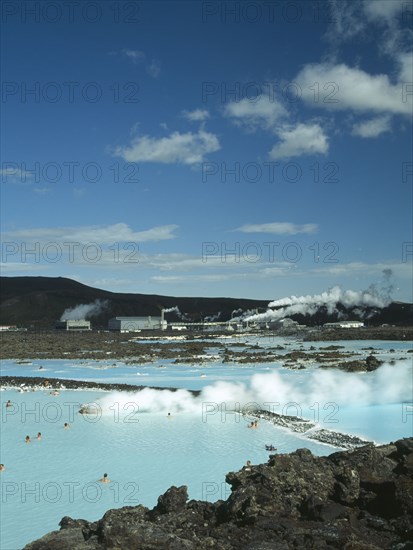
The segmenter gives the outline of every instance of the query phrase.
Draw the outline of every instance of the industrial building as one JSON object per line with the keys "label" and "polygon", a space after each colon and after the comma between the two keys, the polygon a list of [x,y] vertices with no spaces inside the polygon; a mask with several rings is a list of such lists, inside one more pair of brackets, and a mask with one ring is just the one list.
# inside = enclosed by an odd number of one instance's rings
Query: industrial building
{"label": "industrial building", "polygon": [[65,320],[61,321],[56,321],[55,328],[60,330],[75,331],[86,331],[91,330],[91,322],[86,320]]}
{"label": "industrial building", "polygon": [[293,320],[293,319],[286,317],[288,318],[284,318],[271,322],[270,324],[276,328],[296,328],[300,326],[298,322]]}
{"label": "industrial building", "polygon": [[323,324],[324,328],[359,328],[364,327],[364,323],[359,321],[343,321],[339,322],[327,323]]}
{"label": "industrial building", "polygon": [[165,330],[167,327],[167,323],[164,319],[163,314],[160,316],[155,316],[123,317],[116,317],[109,320],[108,326],[109,330],[123,332],[139,332],[143,330]]}

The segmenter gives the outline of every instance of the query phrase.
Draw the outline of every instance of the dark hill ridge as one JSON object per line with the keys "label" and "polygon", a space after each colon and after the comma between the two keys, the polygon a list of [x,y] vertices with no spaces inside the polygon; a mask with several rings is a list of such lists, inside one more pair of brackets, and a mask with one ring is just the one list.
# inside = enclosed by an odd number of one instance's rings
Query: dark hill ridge
{"label": "dark hill ridge", "polygon": [[[115,293],[91,287],[70,279],[59,277],[0,277],[0,324],[27,327],[32,326],[46,328],[51,328],[67,308],[72,308],[81,304],[89,304],[97,300],[107,301],[107,305],[100,314],[90,318],[94,328],[106,328],[108,319],[117,316],[134,316],[159,315],[161,307],[172,308],[176,306],[192,321],[199,321],[203,318],[221,313],[219,320],[224,321],[230,319],[233,311],[240,308],[244,311],[251,310],[266,311],[269,300],[257,300],[219,297],[213,298],[191,297],[177,297],[128,293]],[[363,319],[369,325],[376,326],[384,323],[404,326],[413,325],[413,305],[399,302],[394,302],[384,309],[371,308],[367,310],[367,320]],[[311,326],[337,321],[337,315],[328,313],[322,306],[314,316],[295,315],[291,316],[297,322]],[[338,308],[342,314],[342,319],[359,319],[357,308],[347,309],[339,304]],[[174,313],[168,313],[167,319],[171,321],[182,320]]]}
{"label": "dark hill ridge", "polygon": [[[125,293],[115,293],[87,286],[71,279],[59,277],[0,277],[0,324],[6,325],[10,324],[26,327],[33,325],[48,327],[54,326],[55,321],[59,319],[65,310],[83,304],[88,304],[98,300],[107,300],[107,305],[100,314],[91,318],[93,326],[107,328],[108,319],[117,316],[133,316],[160,315],[160,307],[171,308],[176,306],[193,321],[198,321],[207,316],[215,315],[221,312],[220,320],[228,320],[235,309],[241,308],[245,310],[260,308],[260,312],[265,310],[269,300],[256,300],[225,298],[179,297]],[[169,313],[167,320],[181,320],[173,313]]]}
{"label": "dark hill ridge", "polygon": [[157,506],[150,510],[142,505],[107,511],[100,521],[92,522],[64,517],[60,523],[61,528],[26,546],[24,550],[102,550],[106,549],[173,550],[285,550],[306,548],[316,550],[336,549],[341,550],[411,550],[413,537],[413,437],[378,447],[368,445],[351,451],[334,453],[327,457],[316,457],[307,449],[300,449],[292,453],[271,456],[267,464],[245,467],[241,470],[227,474],[226,480],[231,486],[231,494],[226,501],[209,502],[192,500],[188,502],[187,487],[172,487],[159,497]]}

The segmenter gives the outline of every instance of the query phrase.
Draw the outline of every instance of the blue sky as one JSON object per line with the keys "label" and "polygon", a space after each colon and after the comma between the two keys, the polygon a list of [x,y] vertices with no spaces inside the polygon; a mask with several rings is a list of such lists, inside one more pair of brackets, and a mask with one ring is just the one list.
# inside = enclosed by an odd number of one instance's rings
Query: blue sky
{"label": "blue sky", "polygon": [[412,2],[393,0],[341,1],[313,2],[64,2],[2,3],[2,73],[1,180],[2,275],[67,276],[92,286],[118,291],[187,296],[230,296],[273,300],[286,296],[319,293],[335,285],[358,291],[383,280],[383,269],[392,269],[395,300],[412,301],[412,246]]}

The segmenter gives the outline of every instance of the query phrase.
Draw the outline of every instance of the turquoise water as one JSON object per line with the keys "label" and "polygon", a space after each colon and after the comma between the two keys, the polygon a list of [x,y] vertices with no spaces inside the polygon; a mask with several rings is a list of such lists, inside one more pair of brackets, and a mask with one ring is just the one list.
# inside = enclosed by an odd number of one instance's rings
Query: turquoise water
{"label": "turquoise water", "polygon": [[[13,361],[3,361],[1,370],[2,376],[21,376],[58,378],[74,380],[99,381],[110,383],[121,383],[139,385],[149,385],[159,387],[179,387],[197,390],[219,380],[247,380],[256,372],[266,372],[274,368],[275,364],[243,365],[224,365],[218,362],[208,363],[200,365],[174,365],[171,360],[163,360],[154,364],[132,365],[126,365],[122,362],[104,361],[90,361],[86,362],[63,360],[46,361],[42,360],[33,360],[31,365],[17,364]],[[40,365],[44,368],[39,370]]]}
{"label": "turquoise water", "polygon": [[[238,415],[212,414],[203,419],[201,411],[173,413],[170,419],[165,412],[147,413],[138,411],[139,398],[131,394],[122,402],[116,400],[116,394],[95,392],[63,391],[56,397],[42,391],[25,393],[6,391],[1,393],[2,403],[2,434],[1,461],[7,467],[1,474],[1,550],[14,550],[52,530],[58,529],[58,523],[64,515],[92,520],[100,518],[107,509],[129,505],[143,504],[151,507],[156,504],[157,497],[172,485],[187,485],[190,498],[214,501],[228,496],[228,487],[225,483],[226,472],[240,469],[248,459],[257,464],[266,461],[269,455],[264,446],[271,443],[277,446],[279,452],[289,452],[299,447],[308,446],[315,454],[327,454],[335,450],[329,446],[303,440],[266,422],[262,422],[257,430],[247,429],[247,421]],[[95,401],[99,403],[103,398],[108,405],[102,413],[87,417],[77,413],[80,403]],[[112,482],[106,485],[97,482],[106,471]],[[13,411],[6,411],[5,402],[9,398],[14,404]],[[25,435],[30,435],[32,442],[25,444]],[[70,429],[63,429],[64,422],[70,422]],[[36,434],[42,432],[42,440],[36,440]]]}
{"label": "turquoise water", "polygon": [[[266,372],[281,368],[283,361],[278,362],[245,364],[223,363],[219,359],[199,364],[176,364],[171,360],[163,360],[145,364],[126,364],[120,361],[108,359],[99,361],[87,360],[82,361],[64,360],[33,360],[30,365],[18,364],[11,360],[2,361],[1,374],[5,376],[32,376],[61,378],[90,381],[100,380],[110,383],[123,383],[141,385],[151,385],[159,387],[181,387],[189,389],[200,389],[219,380],[247,380],[255,373]],[[284,346],[285,350],[276,350],[276,354],[283,355],[301,347],[307,351],[311,346],[315,347],[314,353],[330,345],[343,346],[338,350],[360,353],[360,358],[366,357],[370,352],[362,348],[374,348],[376,357],[381,360],[388,361],[404,358],[411,361],[413,355],[406,352],[413,347],[411,342],[395,341],[351,341],[329,342],[306,342],[286,341],[282,338],[264,337],[259,338],[255,335],[250,337],[241,336],[233,339],[229,343],[237,342],[258,345],[262,348],[273,347],[280,345]],[[210,355],[215,356],[219,349],[217,340],[211,343]],[[288,370],[282,369],[288,377]],[[312,369],[306,369],[305,375]],[[396,352],[389,352],[392,348]],[[223,344],[228,343],[226,339]],[[245,349],[240,347],[239,351]]]}
{"label": "turquoise water", "polygon": [[[97,519],[109,508],[140,504],[153,507],[159,495],[172,485],[187,485],[190,498],[214,501],[229,496],[224,474],[241,468],[248,459],[255,463],[265,462],[269,454],[265,449],[265,444],[274,444],[282,454],[305,446],[318,455],[329,454],[337,449],[307,439],[263,421],[256,430],[246,429],[249,420],[232,411],[247,409],[251,403],[283,414],[299,414],[333,430],[355,434],[381,443],[412,435],[412,380],[410,344],[403,342],[339,342],[349,351],[371,346],[377,350],[377,358],[398,360],[394,366],[386,365],[371,373],[352,374],[322,369],[288,370],[278,364],[221,364],[219,360],[200,365],[177,365],[165,360],[153,364],[127,365],[119,361],[34,361],[30,364],[17,364],[13,361],[2,361],[1,375],[36,376],[184,388],[178,392],[160,392],[153,390],[131,393],[63,390],[57,397],[44,390],[23,392],[9,390],[0,392],[2,419],[0,460],[7,468],[1,475],[1,550],[14,550],[58,527],[58,523],[64,515],[92,520]],[[94,414],[87,416],[77,414],[80,404],[94,402]],[[112,482],[104,485],[97,482],[106,471]],[[195,398],[184,389],[202,389],[201,395]],[[6,409],[5,403],[10,398],[14,406]],[[31,435],[31,444],[24,443],[25,435]],[[70,422],[70,429],[63,429],[64,422]],[[330,343],[322,342],[318,347],[325,347]],[[35,439],[40,430],[43,439]]]}

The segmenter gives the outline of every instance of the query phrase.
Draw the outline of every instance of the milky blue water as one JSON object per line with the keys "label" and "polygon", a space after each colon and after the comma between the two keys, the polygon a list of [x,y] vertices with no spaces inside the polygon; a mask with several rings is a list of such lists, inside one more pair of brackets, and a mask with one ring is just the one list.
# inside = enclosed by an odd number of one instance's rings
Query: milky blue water
{"label": "milky blue water", "polygon": [[[284,414],[299,414],[333,430],[356,434],[378,442],[385,442],[412,435],[412,389],[411,354],[406,353],[412,344],[401,342],[363,342],[340,343],[349,351],[374,346],[378,358],[397,360],[395,365],[386,365],[371,373],[352,374],[314,368],[291,370],[283,368],[280,363],[262,364],[222,364],[219,360],[200,365],[177,365],[165,360],[153,364],[127,365],[118,361],[34,361],[30,364],[17,364],[13,361],[2,361],[1,374],[128,383],[202,390],[200,397],[195,398],[185,390],[173,393],[149,390],[139,393],[130,393],[64,390],[56,397],[47,391],[21,392],[10,390],[0,392],[2,419],[0,462],[5,464],[6,470],[0,474],[1,488],[1,550],[14,550],[58,527],[59,520],[65,515],[92,520],[100,518],[107,509],[140,503],[150,507],[156,505],[157,497],[172,485],[187,485],[190,498],[214,501],[229,496],[224,474],[241,468],[248,459],[255,463],[265,462],[269,454],[265,449],[265,444],[274,444],[282,454],[305,446],[317,455],[328,454],[337,449],[306,439],[262,420],[257,430],[247,429],[248,420],[232,410],[246,410],[251,402]],[[88,416],[77,413],[80,404],[95,402],[94,413]],[[97,481],[106,471],[112,482],[104,485]],[[13,407],[5,408],[6,399],[12,399]],[[31,436],[31,444],[24,443],[26,434]],[[64,422],[70,422],[70,429],[63,429]],[[43,439],[35,439],[40,430]],[[319,347],[330,345],[324,341]]]}

